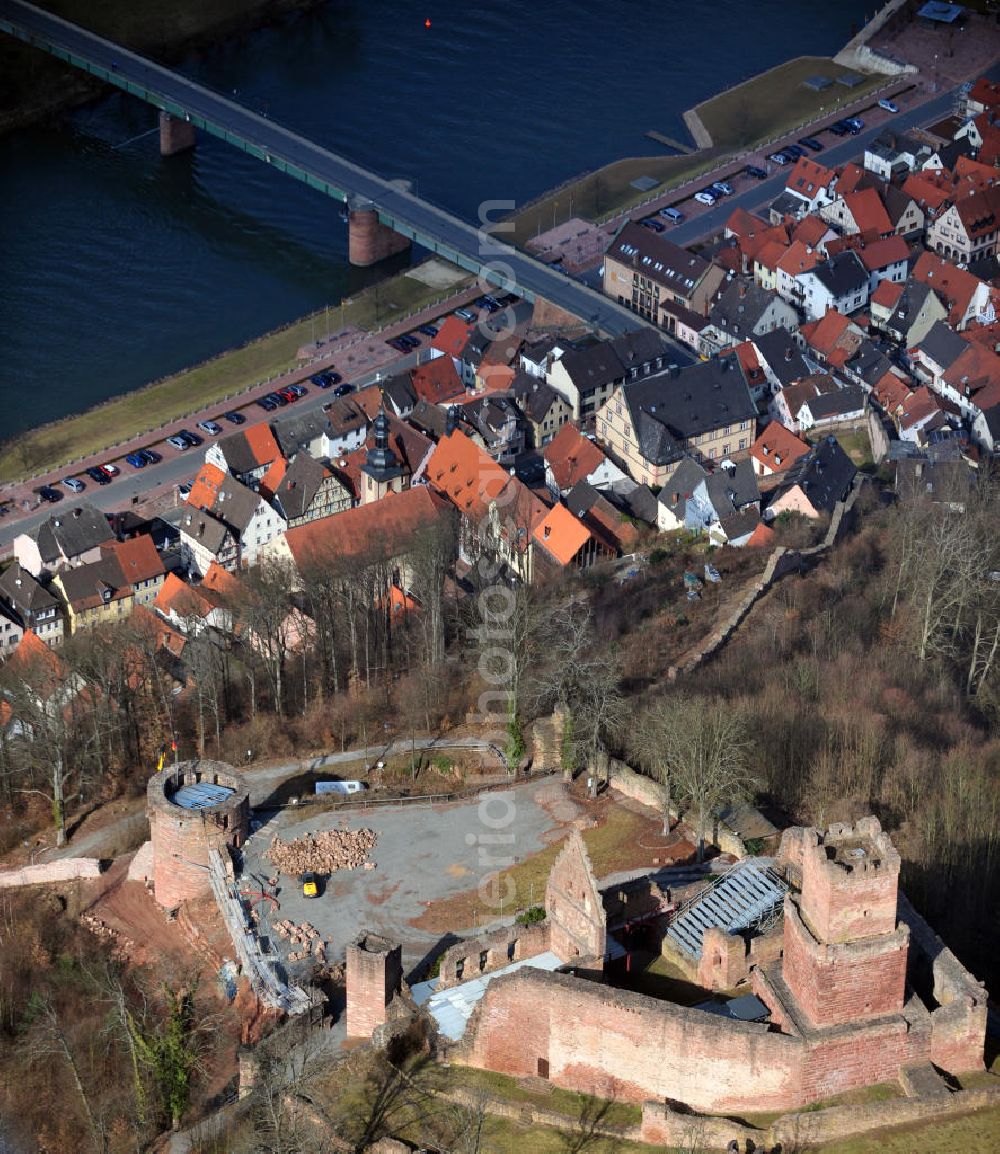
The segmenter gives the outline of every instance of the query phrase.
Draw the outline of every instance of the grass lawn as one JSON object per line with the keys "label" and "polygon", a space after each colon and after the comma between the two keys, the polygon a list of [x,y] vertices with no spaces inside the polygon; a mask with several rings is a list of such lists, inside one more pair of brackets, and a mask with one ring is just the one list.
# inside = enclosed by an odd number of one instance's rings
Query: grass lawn
{"label": "grass lawn", "polygon": [[923,1122],[910,1126],[889,1128],[867,1135],[828,1144],[818,1148],[819,1154],[912,1154],[917,1150],[936,1150],[969,1154],[994,1154],[997,1149],[997,1136],[1000,1132],[1000,1106],[951,1119]]}
{"label": "grass lawn", "polygon": [[854,89],[835,84],[819,92],[803,87],[803,81],[808,77],[821,74],[835,81],[838,76],[851,71],[824,57],[800,57],[753,78],[696,106],[695,110],[717,147],[744,148],[756,142],[775,138],[843,105],[852,102],[886,82],[884,76],[866,76]]}
{"label": "grass lawn", "polygon": [[[311,340],[315,329],[309,316],[196,366],[81,413],[25,433],[0,448],[0,482],[13,481],[94,453],[161,427],[164,423],[238,394],[257,383],[297,365],[296,351]],[[458,284],[450,291],[428,286],[402,273],[356,294],[343,308],[330,309],[330,327],[352,324],[369,330],[387,324],[458,289]],[[324,310],[313,315],[325,321]]]}
{"label": "grass lawn", "polygon": [[[657,850],[644,848],[639,842],[657,845],[661,826],[659,819],[634,812],[606,798],[589,804],[588,809],[600,824],[582,832],[597,879],[617,871],[651,864]],[[431,904],[414,924],[422,929],[439,933],[495,921],[498,915],[496,908],[483,902],[475,889]],[[513,882],[517,905],[523,908],[542,903],[548,875],[562,845],[562,841],[524,859],[503,874]]]}
{"label": "grass lawn", "polygon": [[[866,472],[874,470],[874,461],[869,434],[866,427],[860,429],[835,431],[834,435],[841,447],[858,469]],[[814,435],[810,434],[808,438],[814,444],[826,434]]]}

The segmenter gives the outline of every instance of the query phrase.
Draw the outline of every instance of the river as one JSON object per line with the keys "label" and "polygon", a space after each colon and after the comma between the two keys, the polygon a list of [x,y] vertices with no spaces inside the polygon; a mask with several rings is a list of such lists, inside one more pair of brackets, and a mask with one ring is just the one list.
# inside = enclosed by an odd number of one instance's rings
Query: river
{"label": "river", "polygon": [[[624,0],[499,0],[495,4],[332,0],[321,8],[181,60],[180,69],[384,175],[413,178],[420,194],[473,220],[483,199],[505,198],[521,204],[575,174],[620,157],[657,150],[643,133],[653,128],[685,139],[682,112],[701,100],[791,56],[836,53],[872,9],[862,0],[717,0],[710,4]],[[346,264],[346,231],[338,205],[215,140],[202,137],[194,153],[161,160],[151,107],[114,94],[59,121],[0,139],[0,438],[82,409],[212,355],[352,292],[378,274]]]}

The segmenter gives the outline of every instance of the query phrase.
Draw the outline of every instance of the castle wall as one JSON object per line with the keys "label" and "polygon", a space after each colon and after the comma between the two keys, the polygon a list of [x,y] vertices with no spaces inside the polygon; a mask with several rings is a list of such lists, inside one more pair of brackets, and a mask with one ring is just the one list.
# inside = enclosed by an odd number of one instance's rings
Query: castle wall
{"label": "castle wall", "polygon": [[606,918],[601,894],[594,877],[581,835],[574,828],[552,867],[546,888],[545,907],[550,929],[549,935],[550,949],[565,962],[577,958],[603,958],[606,948]]}
{"label": "castle wall", "polygon": [[525,968],[494,980],[470,1020],[463,1043],[451,1055],[454,1060],[520,1077],[543,1076],[562,1086],[587,1093],[637,1102],[650,1098],[682,1100],[697,1109],[722,1111],[783,1109],[799,1102],[799,1072],[806,1050],[801,1040],[769,1031],[765,1025],[737,1022],[568,976]]}
{"label": "castle wall", "polygon": [[546,921],[532,926],[518,926],[504,927],[476,938],[464,939],[448,949],[441,957],[437,991],[482,974],[504,968],[512,963],[547,951],[550,947],[550,927]]}
{"label": "castle wall", "polygon": [[374,1029],[388,1020],[388,1006],[402,985],[401,946],[378,935],[364,934],[346,947],[346,1033],[348,1037],[370,1038]]}

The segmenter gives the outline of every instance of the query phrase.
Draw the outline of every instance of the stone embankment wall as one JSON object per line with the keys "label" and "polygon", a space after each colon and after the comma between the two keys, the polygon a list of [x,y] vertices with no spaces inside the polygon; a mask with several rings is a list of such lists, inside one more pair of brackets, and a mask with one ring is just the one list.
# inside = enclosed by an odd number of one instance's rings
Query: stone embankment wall
{"label": "stone embankment wall", "polygon": [[889,0],[834,58],[835,63],[851,68],[894,76],[915,73],[919,70],[914,66],[892,58],[869,47],[869,41],[895,19],[902,20],[908,19],[915,6],[911,0]]}
{"label": "stone embankment wall", "polygon": [[680,664],[667,667],[667,678],[672,681],[682,674],[691,673],[705,660],[716,652],[726,643],[760,597],[780,578],[793,571],[798,571],[810,560],[829,550],[836,541],[843,525],[844,519],[853,508],[859,491],[860,480],[856,482],[846,500],[837,504],[822,542],[807,549],[791,550],[779,545],[774,549],[759,580],[753,584],[729,617],[706,638],[699,649],[688,653]]}
{"label": "stone embankment wall", "polygon": [[9,888],[30,885],[52,883],[98,877],[102,873],[100,860],[91,858],[65,858],[53,862],[34,865],[0,873],[0,888]]}

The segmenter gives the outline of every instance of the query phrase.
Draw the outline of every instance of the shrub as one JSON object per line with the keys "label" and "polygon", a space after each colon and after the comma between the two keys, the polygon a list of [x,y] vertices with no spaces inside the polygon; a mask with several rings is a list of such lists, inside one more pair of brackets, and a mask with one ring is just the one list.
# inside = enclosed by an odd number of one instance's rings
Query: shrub
{"label": "shrub", "polygon": [[517,915],[515,919],[516,924],[523,926],[529,926],[541,923],[546,919],[546,913],[544,907],[538,906],[534,906]]}

